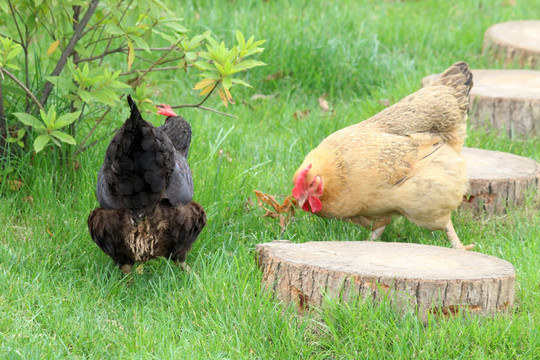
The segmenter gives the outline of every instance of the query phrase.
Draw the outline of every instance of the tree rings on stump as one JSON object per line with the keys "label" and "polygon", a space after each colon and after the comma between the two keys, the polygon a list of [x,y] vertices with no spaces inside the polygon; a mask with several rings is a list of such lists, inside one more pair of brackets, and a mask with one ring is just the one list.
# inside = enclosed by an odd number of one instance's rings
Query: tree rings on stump
{"label": "tree rings on stump", "polygon": [[[508,137],[528,137],[540,134],[540,71],[526,70],[472,70],[474,84],[470,92],[471,102],[469,113],[469,125],[473,128],[482,128],[490,132],[494,131],[506,133]],[[426,86],[439,77],[439,73],[425,77],[421,83]]]}
{"label": "tree rings on stump", "polygon": [[529,191],[536,192],[537,197],[540,191],[540,164],[534,160],[520,156],[502,152],[469,148],[464,148],[462,154],[466,160],[469,180],[469,191],[460,208],[470,209],[476,212],[484,211],[490,214],[504,213],[508,205],[522,205]]}
{"label": "tree rings on stump", "polygon": [[507,65],[514,63],[522,67],[536,68],[540,67],[540,21],[534,20],[523,20],[519,21],[513,21],[501,23],[493,25],[486,30],[484,37],[483,51],[486,55],[491,56],[496,60],[502,60]]}
{"label": "tree rings on stump", "polygon": [[263,284],[285,303],[295,302],[300,311],[322,304],[324,295],[348,301],[355,296],[371,299],[376,302],[385,298],[403,312],[412,309],[425,319],[428,313],[451,314],[464,310],[476,313],[490,314],[507,309],[513,305],[514,295],[515,269],[510,263],[495,257],[473,252],[419,244],[360,241],[345,242],[310,242],[298,244],[282,240],[257,245],[258,263],[263,275]]}

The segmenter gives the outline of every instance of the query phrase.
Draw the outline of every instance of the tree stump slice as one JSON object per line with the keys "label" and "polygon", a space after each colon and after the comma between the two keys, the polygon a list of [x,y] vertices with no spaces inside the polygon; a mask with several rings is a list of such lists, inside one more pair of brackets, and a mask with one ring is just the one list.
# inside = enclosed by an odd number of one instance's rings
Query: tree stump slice
{"label": "tree stump slice", "polygon": [[540,164],[534,160],[520,156],[502,152],[469,148],[464,148],[462,154],[466,160],[469,180],[469,192],[459,208],[469,209],[475,212],[485,212],[489,214],[500,214],[505,212],[508,205],[519,206],[523,203],[529,191],[536,192],[538,197],[540,193]]}
{"label": "tree stump slice", "polygon": [[282,240],[257,245],[258,263],[263,275],[263,284],[285,303],[295,302],[300,311],[322,304],[324,295],[349,301],[353,294],[376,302],[385,297],[401,311],[414,310],[425,320],[428,313],[453,314],[465,308],[471,312],[489,314],[508,309],[513,305],[514,295],[515,269],[510,263],[501,259],[475,252],[419,244],[360,241],[349,241],[310,242],[298,244]]}
{"label": "tree stump slice", "polygon": [[[540,71],[528,70],[472,70],[474,84],[470,92],[471,100],[471,106],[469,112],[469,123],[471,127],[506,133],[508,137],[527,137],[540,134]],[[425,77],[422,81],[424,87],[439,77],[439,73]]]}
{"label": "tree stump slice", "polygon": [[494,57],[495,60],[503,60],[505,65],[516,63],[521,67],[526,67],[535,68],[540,66],[540,21],[532,20],[524,20],[520,21],[513,21],[501,23],[493,25],[487,29],[484,35],[483,52]]}

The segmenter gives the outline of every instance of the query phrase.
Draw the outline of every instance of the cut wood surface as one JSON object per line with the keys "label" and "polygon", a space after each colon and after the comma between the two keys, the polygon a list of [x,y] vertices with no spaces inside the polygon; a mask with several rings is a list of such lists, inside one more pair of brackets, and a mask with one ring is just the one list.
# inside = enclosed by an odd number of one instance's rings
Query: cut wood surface
{"label": "cut wood surface", "polygon": [[[494,131],[506,133],[510,137],[527,137],[540,134],[540,71],[528,70],[472,70],[474,83],[471,93],[471,107],[469,111],[469,125],[474,128],[480,128],[490,132]],[[426,77],[422,80],[423,87],[428,85],[440,75],[434,74]]]}
{"label": "cut wood surface", "polygon": [[493,56],[495,60],[503,60],[505,65],[516,63],[521,67],[530,67],[532,68],[540,66],[540,21],[532,20],[522,20],[520,21],[513,21],[501,23],[493,25],[487,29],[484,35],[484,53],[489,56]]}
{"label": "cut wood surface", "polygon": [[298,244],[282,240],[257,245],[258,263],[263,273],[263,283],[282,301],[297,304],[300,311],[322,304],[324,296],[339,297],[346,301],[350,300],[352,294],[377,301],[386,296],[390,302],[403,312],[409,309],[416,310],[424,320],[428,313],[452,314],[464,309],[480,313],[491,313],[508,309],[514,302],[515,269],[510,263],[501,259],[476,252],[409,243],[395,243],[360,241],[349,241],[310,242]]}
{"label": "cut wood surface", "polygon": [[464,148],[462,153],[466,160],[469,180],[469,193],[460,208],[470,209],[474,211],[484,211],[490,214],[499,213],[504,213],[508,205],[521,205],[530,191],[536,192],[536,196],[540,196],[540,164],[534,160],[520,156],[502,152],[470,148]]}

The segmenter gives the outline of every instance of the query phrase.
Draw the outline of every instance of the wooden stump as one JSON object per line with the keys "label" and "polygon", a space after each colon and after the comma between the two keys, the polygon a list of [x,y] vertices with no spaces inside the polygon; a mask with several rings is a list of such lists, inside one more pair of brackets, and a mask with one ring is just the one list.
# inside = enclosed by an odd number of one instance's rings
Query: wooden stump
{"label": "wooden stump", "polygon": [[[540,71],[526,70],[472,70],[474,86],[471,90],[471,107],[469,111],[469,125],[473,128],[481,128],[490,131],[504,132],[510,137],[527,137],[540,134]],[[437,74],[426,76],[422,81],[423,86],[428,85],[440,75]]]}
{"label": "wooden stump", "polygon": [[464,148],[462,153],[466,160],[469,180],[469,191],[460,208],[470,209],[476,212],[484,211],[490,214],[504,213],[508,205],[521,205],[529,191],[535,191],[539,196],[540,192],[540,164],[531,159],[511,154],[501,152],[469,148]]}
{"label": "wooden stump", "polygon": [[513,21],[496,24],[488,28],[485,33],[483,48],[484,53],[492,56],[497,60],[503,60],[505,65],[516,63],[521,67],[529,67],[531,68],[540,67],[540,21],[530,20],[524,20],[520,21]]}
{"label": "wooden stump", "polygon": [[299,244],[284,241],[276,241],[257,245],[258,262],[263,274],[263,282],[281,301],[296,303],[300,311],[322,304],[324,295],[348,301],[353,294],[376,301],[385,297],[402,311],[409,309],[415,310],[424,320],[428,313],[451,314],[467,309],[472,312],[488,314],[507,309],[513,305],[514,293],[515,269],[509,262],[479,253],[410,243],[393,243],[362,241],[342,242],[310,242]]}

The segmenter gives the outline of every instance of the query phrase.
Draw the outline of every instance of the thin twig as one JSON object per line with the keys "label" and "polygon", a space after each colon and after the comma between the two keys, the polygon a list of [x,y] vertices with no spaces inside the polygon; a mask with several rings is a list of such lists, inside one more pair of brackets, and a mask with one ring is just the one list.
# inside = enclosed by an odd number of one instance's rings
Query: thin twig
{"label": "thin twig", "polygon": [[[168,66],[170,67],[165,67],[155,68],[151,69],[150,72],[159,71],[164,71],[178,69],[178,66]],[[139,69],[131,71],[128,72],[120,73],[119,76],[123,76],[130,75],[136,73],[138,73],[149,70],[147,69]],[[194,66],[192,65],[188,65],[188,67]]]}
{"label": "thin twig", "polygon": [[219,85],[221,81],[217,81],[215,85],[214,86],[203,99],[202,101],[197,104],[187,105],[178,105],[172,108],[194,107],[196,108],[201,106],[210,96],[218,86]]}
{"label": "thin twig", "polygon": [[8,36],[3,33],[0,33],[1,38],[2,37],[11,39],[14,43],[21,45],[21,42],[16,40],[17,39],[12,38]]}
{"label": "thin twig", "polygon": [[153,68],[159,64],[161,60],[167,56],[172,50],[178,46],[178,45],[182,40],[183,39],[179,39],[175,44],[170,47],[168,51],[167,51],[149,68],[141,75],[133,85],[133,89],[134,87],[135,89],[140,82]]}
{"label": "thin twig", "polygon": [[210,96],[218,86],[219,85],[221,81],[218,81],[205,97],[202,101],[197,104],[193,104],[181,105],[172,106],[170,107],[174,109],[181,108],[197,108],[203,110],[209,111],[223,115],[228,117],[239,118],[235,115],[234,115],[226,113],[210,108],[201,105],[210,97]]}
{"label": "thin twig", "polygon": [[[151,52],[152,51],[169,51],[170,49],[170,47],[164,47],[166,48],[159,47],[161,48],[149,48]],[[146,51],[146,49],[142,48],[134,48],[135,51]],[[182,51],[182,50],[178,48],[174,48],[173,50],[178,51]]]}
{"label": "thin twig", "polygon": [[[25,61],[26,85],[25,87],[28,87],[28,81],[29,83],[28,74],[28,50],[26,39],[28,42],[28,38],[23,37],[23,35],[19,26],[17,19],[18,14],[20,18],[20,15],[14,8],[12,4],[11,0],[8,0],[9,6],[12,13],[12,17],[14,21],[20,40],[20,44],[23,49]],[[25,98],[26,102],[26,109],[28,110],[29,103],[28,96]]]}
{"label": "thin twig", "polygon": [[212,112],[225,116],[234,118],[238,118],[238,116],[223,112],[210,108],[203,106],[198,106],[194,108],[197,108],[203,110],[204,110]]}
{"label": "thin twig", "polygon": [[16,17],[16,13],[13,7],[11,0],[8,0],[8,2],[11,12],[12,10],[13,16],[11,17],[13,17],[15,24],[17,30],[21,41],[21,46],[25,47],[25,45],[21,30],[20,30]]}
{"label": "thin twig", "polygon": [[25,92],[34,102],[41,110],[44,110],[43,106],[41,105],[39,101],[27,87],[16,77],[7,70],[4,68],[0,67],[0,72],[2,72],[12,79],[17,85],[22,88]]}
{"label": "thin twig", "polygon": [[0,76],[0,137],[1,135],[0,144],[0,151],[1,153],[4,144],[3,143],[4,138],[7,137],[7,130],[5,118],[5,114],[2,87],[2,77],[4,76]]}
{"label": "thin twig", "polygon": [[110,137],[111,135],[116,133],[118,130],[118,128],[117,128],[112,131],[113,132],[108,133],[100,138],[96,140],[85,146],[80,147],[74,152],[73,159],[75,159],[78,155],[102,141],[106,138]]}
{"label": "thin twig", "polygon": [[[75,31],[68,44],[62,53],[60,58],[55,68],[51,74],[51,76],[58,76],[62,71],[68,59],[71,55],[77,43],[81,37],[84,29],[90,20],[94,13],[100,0],[92,0],[85,14],[77,27],[77,30]],[[46,102],[53,89],[54,85],[53,83],[48,81],[44,86],[42,95],[40,103],[43,106]]]}
{"label": "thin twig", "polygon": [[[126,8],[124,10],[120,18],[117,23],[118,24],[120,24],[128,10],[133,2],[133,0],[131,0],[128,4]],[[112,42],[113,38],[110,38],[105,48],[105,51],[109,51],[108,50]],[[99,66],[101,65],[104,59],[104,57],[102,57],[99,62]],[[118,5],[119,7],[123,2],[123,1]],[[103,31],[105,28],[104,26]],[[97,42],[96,45],[97,47]],[[94,49],[95,50],[96,46]],[[93,55],[93,52],[92,53]]]}
{"label": "thin twig", "polygon": [[99,20],[93,25],[86,30],[83,34],[82,36],[84,37],[86,35],[90,32],[98,28],[98,27],[103,21],[107,19],[107,17],[112,13],[107,13]]}
{"label": "thin twig", "polygon": [[[94,56],[87,58],[78,59],[76,62],[75,61],[73,62],[77,64],[78,63],[87,62],[103,58],[104,57],[111,54],[120,52],[125,53],[127,52],[127,46],[121,46],[115,49],[106,51],[99,55]],[[169,48],[149,48],[151,52],[152,51],[165,51],[171,49]],[[168,62],[178,60],[179,60],[185,57],[184,56],[180,57],[165,61]],[[134,51],[146,51],[146,49],[140,48],[134,48]],[[182,50],[177,50],[180,51]]]}
{"label": "thin twig", "polygon": [[125,52],[126,47],[124,46],[122,46],[115,49],[106,51],[99,55],[87,58],[78,59],[78,60],[73,62],[76,64],[84,62],[87,62],[95,60],[100,59],[110,54],[115,53],[121,52]]}
{"label": "thin twig", "polygon": [[106,111],[102,114],[102,115],[96,122],[92,128],[86,135],[82,141],[81,140],[80,147],[81,147],[85,144],[88,139],[94,132],[98,126],[103,120],[108,113],[110,112],[111,108],[112,107],[107,107]]}
{"label": "thin twig", "polygon": [[[45,21],[44,23],[42,19],[46,15],[42,9],[41,12],[41,16],[36,16],[36,20],[41,23],[42,26],[53,40],[56,41],[56,39],[55,34],[48,29],[45,25]],[[52,16],[52,12],[50,12],[51,14],[51,18],[53,21],[54,28],[56,28],[56,24],[54,24],[54,17]]]}

